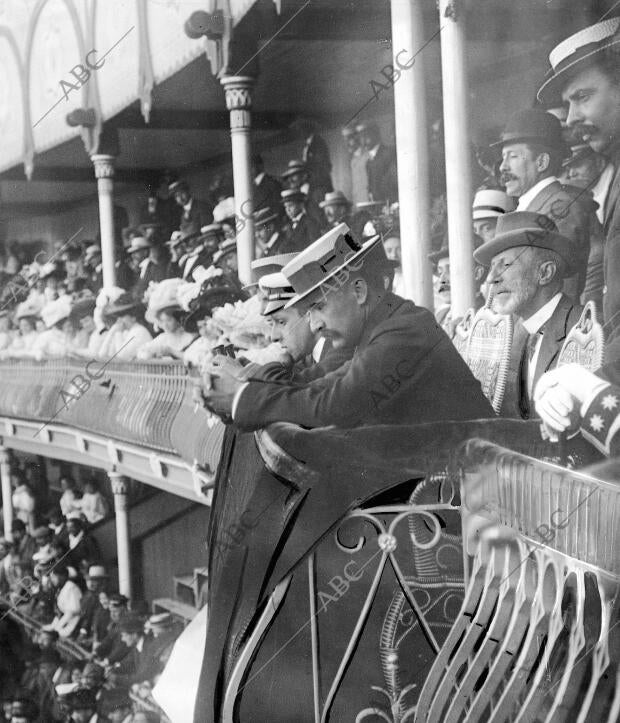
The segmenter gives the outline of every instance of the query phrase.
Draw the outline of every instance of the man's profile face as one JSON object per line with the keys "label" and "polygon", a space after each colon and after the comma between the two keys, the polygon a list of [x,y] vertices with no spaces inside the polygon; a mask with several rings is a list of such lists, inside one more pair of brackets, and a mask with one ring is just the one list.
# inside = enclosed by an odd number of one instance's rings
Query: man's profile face
{"label": "man's profile face", "polygon": [[311,353],[315,343],[315,339],[310,327],[310,323],[306,316],[294,307],[289,309],[282,309],[268,316],[271,322],[271,341],[279,343],[288,353],[294,362],[299,361]]}
{"label": "man's profile face", "polygon": [[399,238],[395,237],[390,237],[384,240],[383,244],[386,256],[388,260],[393,261],[400,263],[402,259],[401,258],[401,243]]}
{"label": "man's profile face", "polygon": [[332,204],[324,208],[324,213],[327,221],[330,225],[334,225],[342,221],[346,217],[348,210],[348,206],[344,204]]}
{"label": "man's profile face", "polygon": [[435,289],[436,292],[444,303],[450,303],[451,299],[450,288],[450,262],[449,257],[445,257],[438,260],[435,274],[436,278]]}
{"label": "man's profile face", "polygon": [[268,225],[261,225],[256,227],[254,232],[257,243],[262,246],[265,246],[269,240],[272,234],[271,231],[271,227]]}
{"label": "man's profile face", "polygon": [[318,297],[309,309],[310,327],[313,333],[321,336],[331,341],[334,349],[352,347],[358,343],[364,325],[364,307],[359,303],[351,284],[347,283],[341,288],[335,291],[325,288],[324,294]]}
{"label": "man's profile face", "polygon": [[507,195],[518,198],[535,185],[540,179],[540,173],[536,163],[536,157],[525,143],[510,143],[503,146],[502,153],[502,161],[500,166],[501,182],[505,187]]}
{"label": "man's profile face", "polygon": [[572,128],[576,127],[580,130],[584,141],[595,151],[603,153],[620,134],[620,80],[616,83],[600,68],[592,67],[584,70],[567,83],[562,92],[562,100],[568,104],[567,125]]}
{"label": "man's profile face", "polygon": [[565,173],[567,182],[571,185],[584,189],[591,188],[598,178],[600,174],[600,168],[597,160],[598,156],[591,156],[577,161],[571,162],[566,168]]}
{"label": "man's profile face", "polygon": [[522,318],[529,318],[536,309],[532,310],[539,287],[538,282],[538,266],[531,254],[530,248],[521,246],[508,249],[499,253],[493,258],[487,278],[487,282],[491,285],[493,296],[492,309],[501,314],[514,314]]}
{"label": "man's profile face", "polygon": [[486,218],[474,220],[473,223],[474,233],[482,239],[483,243],[486,243],[494,239],[496,230],[497,218],[489,217],[491,218]]}

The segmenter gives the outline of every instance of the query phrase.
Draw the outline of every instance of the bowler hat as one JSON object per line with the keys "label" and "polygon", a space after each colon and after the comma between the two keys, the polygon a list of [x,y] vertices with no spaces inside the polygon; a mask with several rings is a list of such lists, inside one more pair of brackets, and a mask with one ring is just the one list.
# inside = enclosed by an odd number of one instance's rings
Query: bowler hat
{"label": "bowler hat", "polygon": [[573,240],[560,234],[554,221],[545,215],[524,211],[517,211],[498,217],[495,238],[483,244],[474,251],[474,259],[483,266],[490,266],[493,257],[499,253],[510,248],[526,246],[551,250],[555,252],[565,261],[569,275],[574,272],[574,261],[577,256],[577,247]]}
{"label": "bowler hat", "polygon": [[267,224],[278,219],[278,213],[274,211],[269,207],[265,207],[258,210],[253,213],[253,219],[255,227]]}
{"label": "bowler hat", "polygon": [[288,201],[306,201],[307,197],[305,193],[298,189],[286,189],[281,192],[282,203],[286,203]]}
{"label": "bowler hat", "polygon": [[119,628],[120,632],[125,633],[142,633],[144,630],[144,621],[140,618],[136,617],[133,615],[128,615],[122,619],[119,624]]}
{"label": "bowler hat", "polygon": [[516,113],[510,118],[501,134],[499,141],[491,144],[491,148],[500,148],[509,143],[532,142],[550,148],[565,152],[567,149],[562,136],[562,126],[557,117],[541,109],[525,109]]}
{"label": "bowler hat", "polygon": [[549,54],[550,74],[538,91],[537,96],[540,102],[548,103],[557,101],[562,88],[570,78],[598,60],[603,52],[613,48],[613,52],[617,51],[616,47],[620,42],[620,17],[613,17],[597,23],[575,33],[558,44]]}
{"label": "bowler hat", "polygon": [[302,251],[281,270],[297,294],[286,304],[285,308],[289,308],[318,291],[325,284],[330,282],[337,274],[365,258],[375,247],[380,246],[385,262],[385,255],[379,234],[360,245],[354,238],[349,227],[344,223],[340,223]]}
{"label": "bowler hat", "polygon": [[322,208],[333,205],[344,205],[351,206],[351,203],[344,193],[338,190],[337,191],[329,192],[325,194],[325,199],[318,204]]}
{"label": "bowler hat", "polygon": [[282,178],[286,178],[299,173],[305,173],[307,170],[306,163],[303,161],[298,159],[294,159],[289,161],[287,168],[281,175]]}

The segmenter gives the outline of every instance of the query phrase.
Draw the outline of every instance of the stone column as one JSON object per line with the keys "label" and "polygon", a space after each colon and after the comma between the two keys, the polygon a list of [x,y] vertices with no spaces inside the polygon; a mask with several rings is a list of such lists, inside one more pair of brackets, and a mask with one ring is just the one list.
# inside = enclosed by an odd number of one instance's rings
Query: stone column
{"label": "stone column", "polygon": [[8,540],[12,540],[11,529],[13,519],[12,496],[10,461],[10,456],[8,451],[5,447],[0,447],[0,473],[2,496],[4,536]]}
{"label": "stone column", "polygon": [[92,154],[91,159],[94,166],[98,189],[100,228],[103,274],[103,286],[116,286],[115,257],[114,219],[113,184],[115,156],[106,154]]}
{"label": "stone column", "polygon": [[429,163],[427,133],[426,98],[424,67],[425,53],[423,49],[425,42],[421,3],[416,0],[391,0],[391,20],[394,75],[399,74],[394,83],[395,128],[398,171],[398,190],[400,202],[400,216],[402,269],[406,295],[417,303],[433,310],[433,296],[431,264],[428,258],[431,248],[430,234]]}
{"label": "stone column", "polygon": [[131,599],[131,566],[129,520],[127,490],[127,482],[123,476],[115,472],[108,472],[114,497],[118,566],[119,592]]}
{"label": "stone column", "polygon": [[475,297],[472,216],[472,179],[470,163],[470,139],[468,117],[468,93],[464,3],[460,0],[439,0],[439,14],[443,92],[443,105],[449,248],[452,319],[463,316],[469,307],[473,307]]}
{"label": "stone column", "polygon": [[248,76],[223,76],[220,81],[225,90],[226,104],[230,114],[230,119],[235,209],[238,220],[237,228],[238,275],[243,284],[252,282],[250,264],[254,257],[254,236],[252,215],[253,207],[253,181],[251,169],[251,147],[250,138],[252,98],[251,93],[255,80]]}

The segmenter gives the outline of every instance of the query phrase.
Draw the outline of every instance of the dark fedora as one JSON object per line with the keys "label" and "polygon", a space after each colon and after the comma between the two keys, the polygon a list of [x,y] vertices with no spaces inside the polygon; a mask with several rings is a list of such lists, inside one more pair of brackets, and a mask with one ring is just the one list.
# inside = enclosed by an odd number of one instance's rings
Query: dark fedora
{"label": "dark fedora", "polygon": [[474,259],[483,266],[489,267],[494,256],[510,248],[525,246],[555,251],[567,264],[569,274],[574,272],[574,261],[577,256],[577,246],[571,239],[560,234],[553,220],[544,215],[525,211],[516,211],[499,216],[496,228],[496,233],[494,239],[482,245],[474,251]]}
{"label": "dark fedora", "polygon": [[563,139],[561,122],[555,116],[541,109],[527,109],[515,113],[507,123],[498,141],[492,144],[490,148],[500,148],[509,143],[531,142],[566,153],[568,149]]}
{"label": "dark fedora", "polygon": [[620,17],[614,17],[600,22],[581,30],[565,39],[554,48],[549,55],[550,70],[547,78],[538,91],[537,97],[540,102],[546,103],[557,102],[563,86],[567,83],[570,78],[601,59],[604,52],[610,50],[617,52],[618,48],[614,47],[620,43]]}
{"label": "dark fedora", "polygon": [[253,213],[253,217],[254,225],[257,226],[265,225],[274,221],[278,220],[278,213],[274,211],[269,207],[265,207],[258,210]]}

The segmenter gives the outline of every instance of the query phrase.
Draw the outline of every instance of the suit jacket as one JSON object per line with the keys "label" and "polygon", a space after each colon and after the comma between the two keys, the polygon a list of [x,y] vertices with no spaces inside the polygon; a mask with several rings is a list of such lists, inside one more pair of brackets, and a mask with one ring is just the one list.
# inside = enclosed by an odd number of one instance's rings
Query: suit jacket
{"label": "suit jacket", "polygon": [[618,281],[620,277],[620,144],[618,148],[613,154],[610,160],[615,164],[615,172],[605,201],[603,230],[604,234],[604,279],[603,314],[609,339],[620,335],[620,285]]}
{"label": "suit jacket", "polygon": [[[529,335],[522,322],[516,321],[504,397],[499,416],[528,419],[536,416],[528,395],[525,376],[525,351]],[[534,375],[533,390],[538,380],[545,372],[554,368],[561,348],[569,331],[577,322],[583,309],[581,305],[575,305],[568,296],[563,295],[553,314],[543,327],[543,335]]]}
{"label": "suit jacket", "polygon": [[290,233],[290,228],[287,228],[287,231],[278,231],[277,236],[272,245],[265,249],[262,253],[262,258],[286,253],[289,245],[289,240],[288,236]]}
{"label": "suit jacket", "polygon": [[168,278],[167,273],[167,265],[155,263],[148,258],[148,264],[145,273],[141,278],[139,275],[133,288],[133,293],[136,299],[142,299],[151,281],[156,283]]}
{"label": "suit jacket", "polygon": [[264,381],[288,382],[298,384],[304,384],[323,376],[329,372],[337,369],[350,359],[353,353],[353,349],[334,349],[330,341],[326,340],[319,360],[316,363],[311,355],[300,361],[287,366],[278,362],[273,362],[262,366],[252,375],[252,379],[260,379]]}
{"label": "suit jacket", "polygon": [[188,256],[183,265],[182,275],[181,276],[184,280],[193,281],[192,272],[202,266],[206,269],[212,264],[213,254],[209,251],[204,249],[194,256]]}
{"label": "suit jacket", "polygon": [[369,158],[367,163],[368,187],[369,193],[374,201],[384,201],[389,199],[392,202],[398,199],[397,173],[396,162],[396,153],[394,148],[380,144],[374,158]]}
{"label": "suit jacket", "polygon": [[273,211],[281,214],[282,210],[281,195],[282,185],[277,179],[265,173],[259,184],[254,184],[254,192],[253,207],[255,211],[268,207]]}
{"label": "suit jacket", "polygon": [[213,222],[212,208],[207,202],[194,198],[192,204],[188,213],[184,208],[182,211],[180,226],[180,230],[183,231],[189,227],[195,225],[200,228]]}
{"label": "suit jacket", "polygon": [[306,167],[310,175],[310,182],[311,186],[323,189],[328,192],[333,190],[331,178],[331,165],[329,149],[324,139],[315,134],[311,138],[309,143],[307,140],[302,152],[302,159],[306,162]]}
{"label": "suit jacket", "polygon": [[539,213],[547,216],[554,221],[560,233],[575,241],[580,254],[576,260],[577,273],[576,279],[572,279],[572,285],[565,282],[564,291],[577,302],[585,286],[590,246],[590,233],[593,223],[596,219],[596,206],[590,192],[571,186],[564,186],[558,181],[554,181],[540,191],[527,207],[527,211]]}
{"label": "suit jacket", "polygon": [[439,420],[489,418],[494,414],[477,381],[446,335],[439,327],[429,311],[391,293],[387,293],[369,316],[352,359],[321,377],[303,385],[264,383],[251,380],[238,398],[234,416],[235,423],[244,430],[253,430],[277,421],[286,421],[313,428],[334,425],[350,428],[370,424],[414,424]]}
{"label": "suit jacket", "polygon": [[289,230],[287,241],[277,253],[289,253],[302,251],[315,241],[321,236],[321,230],[316,220],[307,213],[305,213],[298,222],[295,227],[291,226]]}

